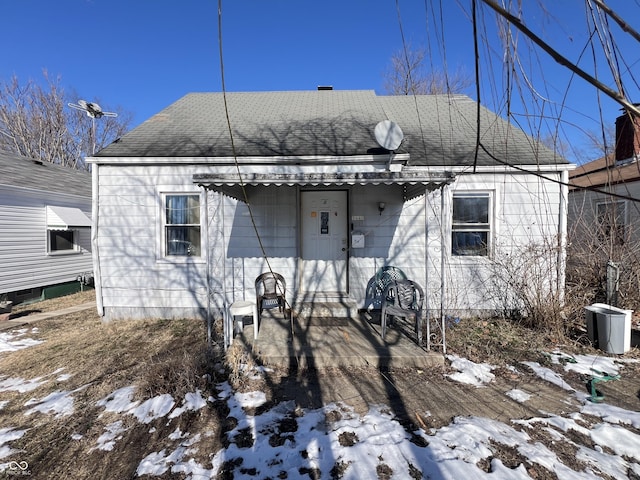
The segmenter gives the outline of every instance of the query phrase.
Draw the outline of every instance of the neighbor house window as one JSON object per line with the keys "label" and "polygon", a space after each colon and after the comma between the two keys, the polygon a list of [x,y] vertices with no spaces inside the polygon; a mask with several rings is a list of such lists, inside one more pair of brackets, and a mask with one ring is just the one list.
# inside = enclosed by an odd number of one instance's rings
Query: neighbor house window
{"label": "neighbor house window", "polygon": [[488,256],[491,234],[490,193],[455,193],[453,197],[452,226],[452,255],[457,256]]}
{"label": "neighbor house window", "polygon": [[599,230],[599,240],[612,240],[617,244],[621,245],[625,243],[627,231],[626,224],[626,201],[611,201],[596,204],[597,212],[597,219]]}
{"label": "neighbor house window", "polygon": [[48,250],[50,253],[61,252],[71,252],[77,250],[76,241],[76,232],[73,230],[48,230]]}
{"label": "neighbor house window", "polygon": [[165,254],[168,256],[201,256],[200,197],[198,194],[169,194],[165,196],[164,234],[165,238]]}

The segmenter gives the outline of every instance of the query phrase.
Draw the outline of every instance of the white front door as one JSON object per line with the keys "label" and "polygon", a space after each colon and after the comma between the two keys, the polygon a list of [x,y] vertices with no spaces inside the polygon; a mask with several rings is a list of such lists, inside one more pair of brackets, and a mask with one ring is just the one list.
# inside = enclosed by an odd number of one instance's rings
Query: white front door
{"label": "white front door", "polygon": [[301,192],[302,226],[302,265],[301,286],[302,292],[311,293],[347,294],[347,258],[348,236],[347,191],[308,191]]}

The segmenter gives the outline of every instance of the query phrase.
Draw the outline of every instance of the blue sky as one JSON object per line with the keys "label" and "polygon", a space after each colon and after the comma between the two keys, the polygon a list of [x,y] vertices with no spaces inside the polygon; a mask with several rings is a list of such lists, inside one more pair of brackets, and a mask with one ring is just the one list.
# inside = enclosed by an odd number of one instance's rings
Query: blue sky
{"label": "blue sky", "polygon": [[[2,55],[0,78],[6,82],[15,74],[20,81],[42,81],[42,70],[61,77],[61,85],[88,101],[98,101],[106,111],[121,108],[134,114],[134,127],[191,91],[221,91],[217,0],[56,0],[17,0],[3,3]],[[305,0],[224,0],[222,7],[222,32],[226,90],[230,91],[283,90],[315,89],[318,85],[332,85],[337,89],[371,89],[383,94],[383,75],[393,53],[402,48],[402,37],[415,46],[425,47],[431,54],[430,65],[440,70],[445,61],[449,72],[461,70],[472,77],[475,57],[470,13],[472,0],[398,0],[400,21],[394,0],[327,0],[318,3]],[[571,79],[569,72],[540,50],[528,50],[522,37],[518,42],[522,66],[511,103],[516,118],[527,131],[555,129],[556,120],[539,120],[541,115],[562,118],[562,137],[576,147],[567,156],[596,155],[584,151],[588,142],[585,133],[598,130],[600,104],[604,122],[612,125],[621,107],[603,95],[599,104],[595,89],[580,79]],[[587,40],[584,0],[545,1],[547,14],[535,0],[529,0],[526,24],[571,60],[577,60]],[[478,1],[480,22],[481,101],[494,111],[505,114],[507,104],[502,46],[497,35],[494,13]],[[608,0],[609,5],[640,31],[639,0]],[[639,66],[640,52],[636,41],[617,29],[616,37],[625,51],[623,68]],[[627,78],[631,101],[640,101],[638,87]],[[591,49],[586,51],[581,64],[593,74]],[[519,99],[518,85],[523,89],[534,86]],[[613,81],[604,73],[601,79],[613,88]],[[476,100],[475,86],[464,92]],[[604,72],[604,61],[598,61],[598,70]]]}

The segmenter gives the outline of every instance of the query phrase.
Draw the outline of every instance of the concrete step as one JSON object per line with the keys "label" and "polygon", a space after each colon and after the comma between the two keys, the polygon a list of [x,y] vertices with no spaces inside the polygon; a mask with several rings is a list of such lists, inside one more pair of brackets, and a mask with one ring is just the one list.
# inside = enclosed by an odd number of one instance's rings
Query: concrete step
{"label": "concrete step", "polygon": [[294,303],[293,310],[293,316],[299,319],[322,318],[350,318],[356,316],[358,310],[355,300],[348,298],[343,298],[339,299],[327,299],[311,301],[302,301]]}
{"label": "concrete step", "polygon": [[[256,354],[264,366],[292,368],[373,367],[413,368],[426,369],[444,366],[444,356],[440,353],[427,351],[416,343],[413,332],[397,328],[391,328],[387,333],[385,342],[380,335],[380,325],[376,318],[371,318],[367,315],[358,314],[351,318],[313,317],[301,320],[314,328],[306,328],[298,318],[294,318],[293,325],[276,311],[271,310],[265,312],[257,341],[253,339],[253,332],[250,326],[245,327],[244,335],[236,337],[236,341],[246,343],[252,354]],[[344,322],[344,325],[328,325],[332,322]]]}

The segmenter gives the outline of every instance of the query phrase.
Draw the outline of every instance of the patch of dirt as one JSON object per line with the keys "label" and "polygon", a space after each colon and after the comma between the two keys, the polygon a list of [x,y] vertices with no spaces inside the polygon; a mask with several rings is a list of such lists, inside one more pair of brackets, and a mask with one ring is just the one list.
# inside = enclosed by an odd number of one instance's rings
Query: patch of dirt
{"label": "patch of dirt", "polygon": [[349,447],[355,445],[360,440],[355,432],[346,431],[348,432],[343,432],[339,435],[338,440],[340,445],[344,447]]}

